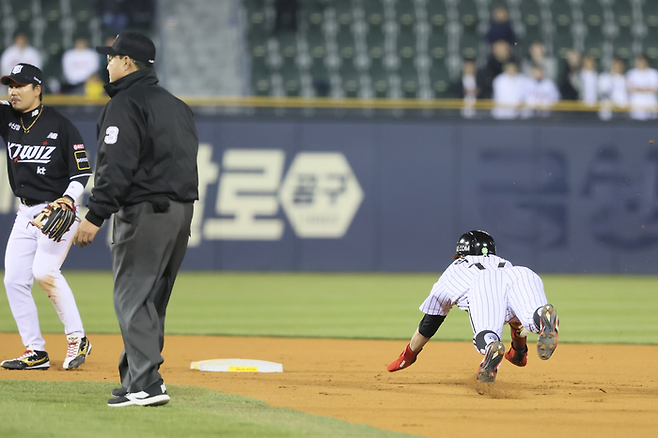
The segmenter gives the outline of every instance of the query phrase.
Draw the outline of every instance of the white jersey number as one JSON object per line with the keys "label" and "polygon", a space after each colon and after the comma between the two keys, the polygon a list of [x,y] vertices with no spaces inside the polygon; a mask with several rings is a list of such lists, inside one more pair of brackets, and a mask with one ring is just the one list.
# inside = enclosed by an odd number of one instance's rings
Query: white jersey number
{"label": "white jersey number", "polygon": [[118,139],[119,131],[118,127],[114,126],[109,126],[106,130],[106,135],[103,141],[107,144],[114,144],[116,143]]}

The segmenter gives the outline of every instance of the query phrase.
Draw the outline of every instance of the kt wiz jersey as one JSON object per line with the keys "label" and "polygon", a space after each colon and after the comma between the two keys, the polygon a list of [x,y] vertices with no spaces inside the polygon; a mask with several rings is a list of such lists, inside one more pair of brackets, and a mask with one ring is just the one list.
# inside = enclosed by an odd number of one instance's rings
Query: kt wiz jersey
{"label": "kt wiz jersey", "polygon": [[23,114],[18,113],[6,102],[0,102],[0,134],[6,143],[8,160],[7,164],[10,185],[16,197],[42,201],[52,201],[62,196],[71,181],[76,181],[85,186],[92,173],[89,161],[81,135],[72,123],[53,108],[40,105],[36,110]]}

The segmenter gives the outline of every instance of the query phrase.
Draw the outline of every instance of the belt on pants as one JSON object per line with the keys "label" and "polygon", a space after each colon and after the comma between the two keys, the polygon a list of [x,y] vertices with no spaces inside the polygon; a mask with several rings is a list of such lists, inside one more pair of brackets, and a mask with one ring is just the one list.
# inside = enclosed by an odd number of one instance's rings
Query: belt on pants
{"label": "belt on pants", "polygon": [[45,203],[48,203],[48,201],[37,200],[33,199],[25,198],[20,198],[21,203],[29,207]]}

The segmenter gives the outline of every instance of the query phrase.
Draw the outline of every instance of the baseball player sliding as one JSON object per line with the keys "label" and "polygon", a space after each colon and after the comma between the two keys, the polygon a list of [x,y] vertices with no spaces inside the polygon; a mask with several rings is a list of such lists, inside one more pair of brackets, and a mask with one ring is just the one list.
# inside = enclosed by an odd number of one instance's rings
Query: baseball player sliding
{"label": "baseball player sliding", "polygon": [[63,364],[64,369],[76,368],[82,364],[91,350],[73,294],[60,269],[67,255],[76,229],[77,199],[83,191],[91,172],[83,141],[78,131],[70,121],[53,109],[41,103],[43,74],[40,69],[29,64],[19,64],[12,69],[11,74],[0,79],[1,83],[8,86],[10,105],[6,102],[0,103],[0,134],[7,144],[9,181],[13,192],[21,201],[6,247],[4,283],[10,307],[26,350],[23,355],[0,363],[5,369],[49,369],[50,363],[40,329],[37,310],[32,294],[33,283],[35,278],[48,296],[63,323],[68,343],[68,348]]}
{"label": "baseball player sliding", "polygon": [[[391,372],[404,369],[413,364],[424,346],[436,332],[453,306],[468,312],[474,335],[473,340],[476,350],[484,356],[477,373],[477,380],[487,384],[494,383],[498,369],[504,357],[514,365],[521,367],[527,365],[527,353],[526,336],[529,332],[538,333],[537,350],[540,359],[548,360],[556,349],[558,337],[558,317],[554,307],[546,301],[542,279],[527,267],[514,266],[508,261],[497,256],[494,239],[487,232],[475,230],[463,234],[458,241],[452,264],[447,268],[434,285],[429,295],[419,308],[425,314],[411,340],[398,359],[386,368]],[[501,339],[504,323],[510,324],[512,340],[510,350],[506,351]]]}

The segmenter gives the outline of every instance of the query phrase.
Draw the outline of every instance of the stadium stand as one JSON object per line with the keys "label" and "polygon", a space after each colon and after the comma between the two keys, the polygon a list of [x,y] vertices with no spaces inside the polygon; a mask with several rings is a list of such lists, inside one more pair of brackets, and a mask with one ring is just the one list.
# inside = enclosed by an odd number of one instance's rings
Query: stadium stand
{"label": "stadium stand", "polygon": [[[62,80],[61,56],[66,50],[72,47],[76,37],[80,35],[87,37],[92,46],[103,44],[105,37],[95,7],[95,1],[91,0],[0,0],[0,18],[2,22],[2,32],[0,40],[0,51],[12,43],[14,33],[18,30],[26,32],[30,39],[30,43],[41,52],[43,60],[43,69],[46,88],[46,92],[54,93],[58,91],[58,87]],[[146,20],[148,10],[144,9],[147,2],[140,2],[141,19]],[[150,31],[144,27],[143,31]]]}

